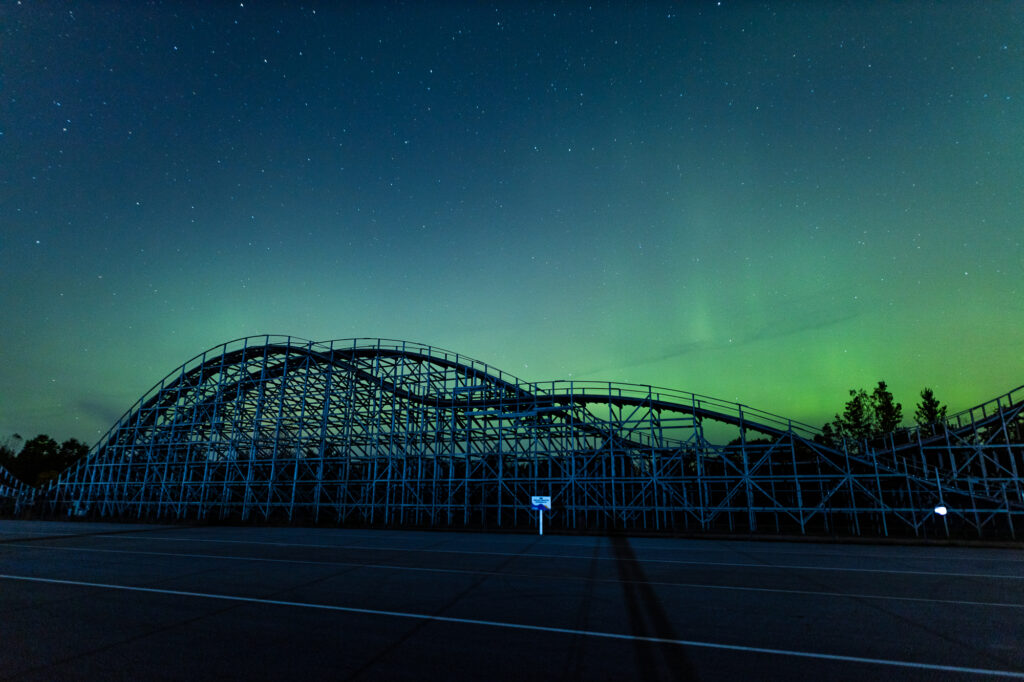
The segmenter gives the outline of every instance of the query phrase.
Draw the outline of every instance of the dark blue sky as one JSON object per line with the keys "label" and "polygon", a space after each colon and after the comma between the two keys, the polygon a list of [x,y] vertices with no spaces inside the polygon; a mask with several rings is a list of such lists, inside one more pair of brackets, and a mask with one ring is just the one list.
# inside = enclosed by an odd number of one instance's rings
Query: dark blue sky
{"label": "dark blue sky", "polygon": [[189,357],[223,341],[254,333],[285,333],[313,339],[378,336],[425,342],[462,352],[529,380],[592,378],[649,383],[714,395],[817,423],[839,410],[848,389],[885,379],[907,406],[927,384],[956,410],[1021,384],[1024,158],[1024,14],[1019,3],[723,3],[245,3],[9,2],[0,7],[0,299],[5,319],[0,334],[0,431],[96,439],[142,392]]}

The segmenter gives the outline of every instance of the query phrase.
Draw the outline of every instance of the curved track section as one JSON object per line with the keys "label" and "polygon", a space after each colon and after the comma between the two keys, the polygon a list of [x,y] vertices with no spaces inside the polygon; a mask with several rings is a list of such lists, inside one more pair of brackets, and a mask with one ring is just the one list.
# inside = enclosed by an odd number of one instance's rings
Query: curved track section
{"label": "curved track section", "polygon": [[[956,427],[887,441],[829,447],[815,442],[816,428],[746,406],[689,393],[629,384],[586,382],[529,383],[461,355],[419,344],[371,339],[320,342],[265,336],[235,340],[194,357],[155,386],[118,421],[82,462],[66,472],[41,496],[59,513],[150,518],[224,518],[391,525],[521,527],[534,523],[530,495],[551,495],[555,508],[547,521],[555,528],[936,535],[1011,535],[1024,522],[1020,479],[1014,475],[971,483],[979,462],[999,460],[1000,471],[1020,463],[1020,402],[1015,413],[999,411],[1007,440],[1002,456]],[[921,456],[941,438],[962,457],[950,466],[941,457]],[[931,512],[940,501],[955,511],[943,519]],[[707,434],[733,433],[728,445]],[[972,441],[972,457],[955,440]]]}

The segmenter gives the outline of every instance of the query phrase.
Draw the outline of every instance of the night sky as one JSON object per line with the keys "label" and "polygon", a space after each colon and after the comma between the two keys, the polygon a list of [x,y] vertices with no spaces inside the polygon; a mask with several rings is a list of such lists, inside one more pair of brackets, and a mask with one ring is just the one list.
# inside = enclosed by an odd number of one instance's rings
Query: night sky
{"label": "night sky", "polygon": [[1024,384],[1024,6],[1020,2],[796,3],[390,3],[42,2],[5,0],[0,12],[0,435],[75,437],[93,443],[142,393],[191,356],[229,339],[265,332],[318,340],[355,337],[402,338],[458,351],[530,381],[576,378],[648,383],[730,399],[818,425],[840,410],[849,390],[886,379],[909,418],[924,386],[957,411]]}

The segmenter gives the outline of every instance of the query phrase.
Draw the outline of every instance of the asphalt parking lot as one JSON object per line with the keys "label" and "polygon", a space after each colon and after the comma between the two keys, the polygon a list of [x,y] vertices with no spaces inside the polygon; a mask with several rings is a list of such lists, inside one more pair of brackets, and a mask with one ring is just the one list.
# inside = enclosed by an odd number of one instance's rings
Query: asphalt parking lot
{"label": "asphalt parking lot", "polygon": [[1024,549],[829,544],[680,539],[297,528],[197,527],[0,520],[0,678],[14,680],[296,679],[301,680],[539,680],[889,679],[910,680],[1024,678]]}

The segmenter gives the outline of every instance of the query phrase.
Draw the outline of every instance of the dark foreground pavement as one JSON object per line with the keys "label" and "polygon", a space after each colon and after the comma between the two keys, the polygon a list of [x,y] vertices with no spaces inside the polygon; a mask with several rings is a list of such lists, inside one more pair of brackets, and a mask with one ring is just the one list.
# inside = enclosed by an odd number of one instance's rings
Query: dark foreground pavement
{"label": "dark foreground pavement", "polygon": [[299,680],[544,680],[883,679],[922,680],[1024,678],[1024,550],[559,536],[289,528],[183,527],[17,521],[0,521],[0,679],[22,680],[294,679]]}

